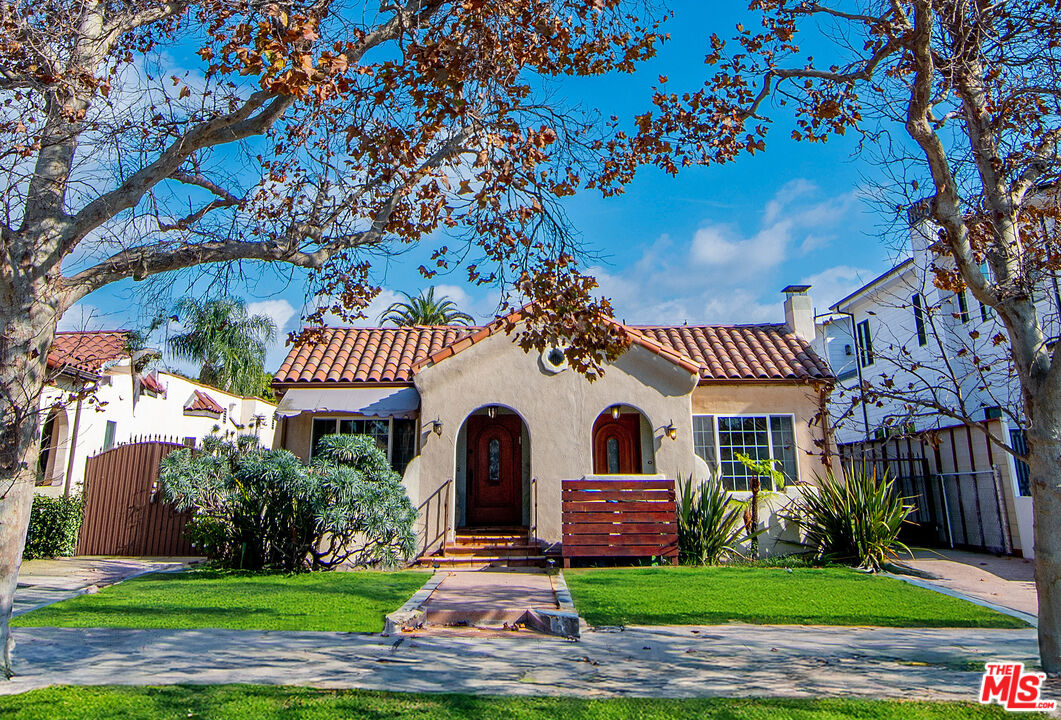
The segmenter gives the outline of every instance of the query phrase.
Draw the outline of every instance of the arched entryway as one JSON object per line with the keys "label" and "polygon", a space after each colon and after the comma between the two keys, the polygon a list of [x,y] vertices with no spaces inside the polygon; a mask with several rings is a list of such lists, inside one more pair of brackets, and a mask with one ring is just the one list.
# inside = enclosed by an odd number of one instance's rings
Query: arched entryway
{"label": "arched entryway", "polygon": [[[510,409],[498,406],[487,406],[468,416],[463,429],[463,483],[458,483],[458,493],[463,488],[463,517],[458,519],[458,526],[473,527],[523,526],[527,521],[525,507],[526,479],[526,465],[529,458],[529,440],[523,419]],[[459,457],[462,452],[462,448],[458,447]]]}
{"label": "arched entryway", "polygon": [[645,473],[646,459],[652,461],[652,446],[646,448],[643,441],[646,423],[641,413],[634,408],[623,405],[615,405],[601,413],[593,424],[592,439],[593,475],[615,474],[628,475]]}
{"label": "arched entryway", "polygon": [[65,410],[60,408],[51,408],[43,425],[38,466],[39,482],[46,484],[56,484],[61,483],[65,466],[67,443],[68,424]]}

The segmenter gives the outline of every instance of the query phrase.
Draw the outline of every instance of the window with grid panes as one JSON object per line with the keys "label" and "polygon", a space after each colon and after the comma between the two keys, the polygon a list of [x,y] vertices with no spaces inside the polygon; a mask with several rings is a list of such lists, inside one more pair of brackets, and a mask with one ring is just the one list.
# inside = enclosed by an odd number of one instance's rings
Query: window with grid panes
{"label": "window with grid panes", "polygon": [[312,435],[312,450],[315,455],[321,437],[331,434],[367,435],[373,438],[384,452],[388,453],[389,429],[389,421],[385,419],[355,419],[315,418],[313,422]]}
{"label": "window with grid panes", "polygon": [[[794,430],[792,417],[787,415],[753,416],[719,416],[702,415],[693,417],[694,445],[695,451],[710,467],[719,469],[723,486],[732,491],[750,491],[751,472],[737,459],[738,452],[755,459],[773,458],[781,462],[776,466],[783,472],[787,483],[798,479]],[[764,489],[772,489],[770,479],[764,479]]]}

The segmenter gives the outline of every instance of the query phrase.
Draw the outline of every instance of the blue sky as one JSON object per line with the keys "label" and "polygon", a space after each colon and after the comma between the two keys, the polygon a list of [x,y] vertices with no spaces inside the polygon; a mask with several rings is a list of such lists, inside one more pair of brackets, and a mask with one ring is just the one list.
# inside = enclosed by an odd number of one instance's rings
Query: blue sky
{"label": "blue sky", "polygon": [[[863,199],[879,178],[874,164],[858,157],[855,138],[841,138],[820,146],[791,142],[787,118],[775,108],[776,121],[764,152],[722,167],[692,168],[673,178],[655,169],[644,168],[622,196],[605,199],[586,191],[565,203],[575,230],[601,261],[590,263],[605,295],[613,300],[619,319],[648,324],[771,322],[783,320],[780,289],[790,283],[809,283],[819,311],[893,264],[895,238],[883,236],[889,220]],[[675,17],[665,25],[671,37],[658,58],[634,75],[564,81],[557,92],[603,114],[628,117],[649,107],[650,91],[660,74],[668,75],[668,88],[678,91],[696,89],[708,72],[702,62],[710,32],[728,36],[737,22],[752,23],[744,2],[674,3]],[[96,292],[66,314],[62,329],[136,327],[142,313],[140,288],[129,280]],[[252,310],[272,315],[283,332],[269,354],[269,371],[275,370],[285,354],[282,336],[297,328],[306,290],[296,277],[296,282],[259,281],[241,289]],[[385,289],[368,313],[371,320],[402,291],[415,293],[427,284],[416,271],[435,244],[429,245],[377,266],[377,280]],[[466,285],[462,269],[433,282],[481,321],[493,317],[498,291]]]}

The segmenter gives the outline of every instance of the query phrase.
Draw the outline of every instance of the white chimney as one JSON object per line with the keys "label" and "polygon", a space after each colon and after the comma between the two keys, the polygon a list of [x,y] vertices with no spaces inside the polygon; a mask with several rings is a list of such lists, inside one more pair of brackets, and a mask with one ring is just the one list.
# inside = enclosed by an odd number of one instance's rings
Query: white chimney
{"label": "white chimney", "polygon": [[811,286],[807,285],[789,285],[782,290],[786,297],[784,304],[785,320],[788,330],[808,342],[814,341],[815,337],[814,309],[811,297],[807,293]]}

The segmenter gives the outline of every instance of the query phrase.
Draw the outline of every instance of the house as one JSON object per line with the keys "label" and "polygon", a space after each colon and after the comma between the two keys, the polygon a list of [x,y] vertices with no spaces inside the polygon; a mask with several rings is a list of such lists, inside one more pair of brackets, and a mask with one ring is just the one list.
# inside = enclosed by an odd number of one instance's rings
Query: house
{"label": "house", "polygon": [[808,483],[821,471],[830,440],[822,419],[832,374],[810,346],[814,325],[809,297],[799,287],[786,299],[786,324],[693,326],[626,326],[631,347],[593,383],[567,367],[562,347],[527,353],[504,330],[507,321],[519,322],[518,314],[482,327],[320,328],[310,340],[294,346],[274,378],[274,389],[282,396],[277,413],[282,419],[274,442],[308,461],[319,438],[330,433],[365,433],[378,439],[422,516],[423,553],[430,552],[462,535],[485,529],[523,535],[534,546],[556,547],[562,538],[561,481],[589,476],[621,475],[706,478],[713,468],[734,493],[747,492],[749,476],[734,454],[778,458],[790,481]]}
{"label": "house", "polygon": [[137,370],[153,351],[130,351],[126,330],[87,332],[58,332],[49,353],[47,363],[49,377],[40,401],[41,421],[38,492],[46,495],[76,492],[83,481],[86,459],[136,437],[166,437],[192,446],[209,434],[257,434],[266,447],[272,444],[275,405],[258,398],[240,397],[169,372]]}
{"label": "house", "polygon": [[[904,495],[915,499],[916,542],[1032,556],[1032,510],[1026,466],[988,436],[1021,451],[1025,448],[1020,392],[1008,358],[1008,344],[995,341],[1004,328],[989,308],[978,303],[969,292],[944,291],[935,285],[932,267],[951,267],[949,259],[934,252],[938,229],[927,221],[923,206],[910,208],[908,255],[884,273],[832,304],[830,317],[819,324],[816,348],[828,361],[837,379],[830,406],[835,436],[841,455],[856,462],[867,461],[891,473]],[[1061,300],[1055,284],[1047,284],[1038,295],[1041,317],[1056,325]],[[858,404],[861,383],[879,392],[870,403]]]}

